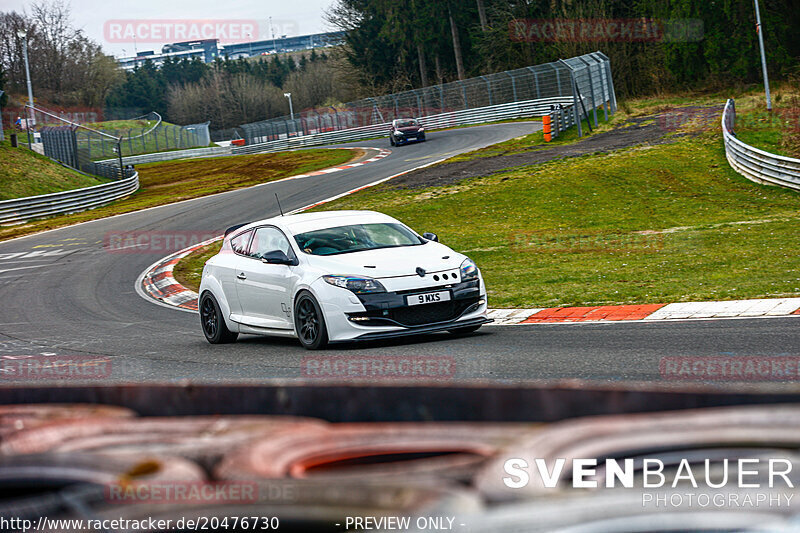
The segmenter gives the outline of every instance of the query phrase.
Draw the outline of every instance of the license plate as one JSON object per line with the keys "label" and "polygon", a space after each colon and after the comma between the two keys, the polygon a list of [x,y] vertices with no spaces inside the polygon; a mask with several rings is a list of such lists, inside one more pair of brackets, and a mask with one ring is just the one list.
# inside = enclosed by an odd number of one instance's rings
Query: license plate
{"label": "license plate", "polygon": [[451,299],[449,291],[441,291],[439,292],[435,292],[411,295],[412,296],[407,296],[407,305],[411,306],[448,301]]}

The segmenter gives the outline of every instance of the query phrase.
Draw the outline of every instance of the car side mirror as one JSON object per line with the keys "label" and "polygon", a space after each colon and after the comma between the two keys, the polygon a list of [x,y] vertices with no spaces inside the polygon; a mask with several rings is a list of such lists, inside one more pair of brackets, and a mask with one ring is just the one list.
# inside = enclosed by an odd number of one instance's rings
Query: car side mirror
{"label": "car side mirror", "polygon": [[261,262],[269,264],[273,264],[294,265],[295,261],[287,256],[284,252],[280,250],[275,250],[277,251],[272,251],[265,254],[261,257]]}
{"label": "car side mirror", "polygon": [[434,233],[426,232],[427,233],[423,233],[422,237],[430,241],[439,242],[438,236]]}

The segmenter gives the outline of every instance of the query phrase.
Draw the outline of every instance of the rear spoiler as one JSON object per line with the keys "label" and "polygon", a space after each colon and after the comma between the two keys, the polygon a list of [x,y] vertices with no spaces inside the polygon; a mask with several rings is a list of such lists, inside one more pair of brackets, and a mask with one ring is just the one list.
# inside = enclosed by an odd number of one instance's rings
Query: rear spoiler
{"label": "rear spoiler", "polygon": [[245,223],[241,223],[230,227],[226,229],[224,233],[224,237],[226,237],[232,232],[236,231],[236,230],[249,224],[249,222]]}

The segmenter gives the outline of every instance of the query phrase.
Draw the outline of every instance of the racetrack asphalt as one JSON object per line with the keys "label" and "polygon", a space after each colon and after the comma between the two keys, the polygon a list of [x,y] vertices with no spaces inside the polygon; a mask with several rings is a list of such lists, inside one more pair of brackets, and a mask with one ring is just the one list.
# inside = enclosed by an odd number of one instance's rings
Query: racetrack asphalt
{"label": "racetrack asphalt", "polygon": [[[4,370],[11,362],[26,358],[46,361],[62,357],[108,368],[100,378],[103,382],[159,382],[183,380],[202,382],[262,381],[272,378],[322,379],[355,377],[369,363],[374,378],[391,377],[392,363],[404,357],[414,363],[438,362],[441,371],[422,372],[419,379],[450,380],[468,379],[513,380],[575,378],[603,381],[661,381],[664,357],[767,357],[800,355],[799,318],[683,321],[676,323],[553,324],[529,326],[487,326],[472,336],[456,338],[443,334],[424,338],[338,346],[320,353],[304,351],[295,340],[245,336],[233,345],[210,346],[204,339],[197,315],[161,307],[137,295],[133,283],[143,270],[168,253],[110,253],[102,244],[109,232],[220,232],[231,225],[276,215],[275,192],[286,212],[419,166],[525,134],[541,127],[539,123],[505,123],[432,133],[427,142],[394,148],[390,156],[361,167],[303,179],[282,181],[101,220],[0,243],[0,384],[18,385],[34,378],[39,385],[52,379],[46,376],[16,376]],[[351,364],[344,374],[318,373],[320,361]],[[351,146],[389,147],[386,139],[352,143]],[[84,376],[70,375],[62,378],[70,383],[84,381]]]}

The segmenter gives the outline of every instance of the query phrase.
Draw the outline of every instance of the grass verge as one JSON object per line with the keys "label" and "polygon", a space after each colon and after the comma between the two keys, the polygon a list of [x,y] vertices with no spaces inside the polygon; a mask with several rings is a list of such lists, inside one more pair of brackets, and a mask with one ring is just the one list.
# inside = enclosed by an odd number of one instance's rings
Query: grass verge
{"label": "grass verge", "polygon": [[30,150],[26,147],[11,148],[10,141],[0,141],[0,200],[6,200],[23,197],[58,192],[101,184],[104,180],[82,174],[66,167],[53,163],[50,159]]}
{"label": "grass verge", "polygon": [[785,83],[777,87],[773,94],[773,112],[767,112],[763,94],[745,95],[736,100],[736,122],[734,130],[739,139],[752,146],[772,153],[796,158],[800,158],[800,88]]}
{"label": "grass verge", "polygon": [[0,240],[16,237],[36,232],[166,204],[246,187],[341,164],[361,155],[349,149],[324,150],[319,149],[298,151],[162,162],[136,166],[140,176],[140,189],[131,196],[93,210],[36,221],[20,225],[0,227]]}

